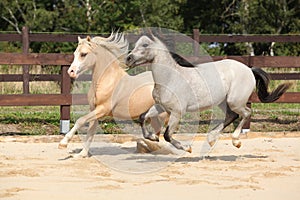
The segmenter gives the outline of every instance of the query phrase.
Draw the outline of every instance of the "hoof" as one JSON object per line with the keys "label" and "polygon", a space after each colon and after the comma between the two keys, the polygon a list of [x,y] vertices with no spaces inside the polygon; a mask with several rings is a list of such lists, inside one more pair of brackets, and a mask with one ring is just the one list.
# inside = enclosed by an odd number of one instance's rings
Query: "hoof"
{"label": "hoof", "polygon": [[137,148],[136,152],[139,153],[150,153],[155,152],[161,149],[162,147],[157,142],[148,140],[149,139],[138,139],[137,142]]}
{"label": "hoof", "polygon": [[210,147],[213,147],[216,143],[216,141],[214,140],[212,141],[207,142],[209,143]]}
{"label": "hoof", "polygon": [[155,134],[153,134],[146,137],[146,139],[148,139],[152,141],[159,142],[159,137]]}
{"label": "hoof", "polygon": [[233,145],[238,148],[242,147],[241,146],[241,141],[239,140],[232,140]]}
{"label": "hoof", "polygon": [[192,153],[192,149],[191,146],[189,146],[185,148],[185,151],[191,153]]}
{"label": "hoof", "polygon": [[63,144],[59,143],[58,148],[59,149],[66,149],[67,148],[67,144]]}
{"label": "hoof", "polygon": [[136,152],[139,153],[150,153],[151,151],[144,139],[138,139],[137,142],[137,147]]}
{"label": "hoof", "polygon": [[83,149],[78,153],[76,153],[72,155],[71,156],[76,159],[84,158],[89,157],[89,152],[84,149]]}

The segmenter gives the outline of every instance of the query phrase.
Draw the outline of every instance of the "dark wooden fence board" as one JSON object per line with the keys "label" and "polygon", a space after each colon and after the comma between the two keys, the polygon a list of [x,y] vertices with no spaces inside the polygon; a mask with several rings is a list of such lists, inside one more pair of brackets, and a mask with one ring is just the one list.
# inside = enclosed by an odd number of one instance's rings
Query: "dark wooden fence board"
{"label": "dark wooden fence board", "polygon": [[23,64],[30,65],[70,65],[73,59],[73,55],[72,54],[68,54],[48,53],[30,53],[26,54],[18,53],[0,53],[0,64],[13,65],[25,65]]}
{"label": "dark wooden fence board", "polygon": [[15,42],[21,42],[22,40],[22,34],[11,33],[8,33],[4,34],[0,34],[0,41]]}
{"label": "dark wooden fence board", "polygon": [[[29,77],[30,82],[35,81],[55,81],[60,82],[62,78],[61,79],[61,75],[57,74],[30,74]],[[18,82],[23,81],[23,75],[21,74],[0,74],[0,82]]]}
{"label": "dark wooden fence board", "polygon": [[272,80],[299,80],[300,78],[300,73],[269,73],[270,77],[271,75]]}
{"label": "dark wooden fence board", "polygon": [[[278,103],[300,103],[300,92],[288,92],[284,94],[275,102]],[[259,98],[258,98],[256,93],[253,93],[250,98],[249,101],[249,102],[254,103],[260,103],[260,102]]]}
{"label": "dark wooden fence board", "polygon": [[63,94],[15,94],[11,95],[0,95],[0,106],[54,106],[67,105],[71,105],[72,101],[72,99],[71,95]]}

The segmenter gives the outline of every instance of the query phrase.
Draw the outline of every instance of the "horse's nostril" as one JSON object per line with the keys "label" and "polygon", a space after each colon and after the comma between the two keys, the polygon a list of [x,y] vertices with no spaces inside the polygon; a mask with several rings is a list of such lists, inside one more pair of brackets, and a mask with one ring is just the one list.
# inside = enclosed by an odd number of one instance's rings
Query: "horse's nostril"
{"label": "horse's nostril", "polygon": [[129,63],[132,59],[132,56],[130,54],[127,58],[127,60]]}
{"label": "horse's nostril", "polygon": [[76,75],[75,70],[73,69],[69,69],[68,73],[70,77],[74,78]]}

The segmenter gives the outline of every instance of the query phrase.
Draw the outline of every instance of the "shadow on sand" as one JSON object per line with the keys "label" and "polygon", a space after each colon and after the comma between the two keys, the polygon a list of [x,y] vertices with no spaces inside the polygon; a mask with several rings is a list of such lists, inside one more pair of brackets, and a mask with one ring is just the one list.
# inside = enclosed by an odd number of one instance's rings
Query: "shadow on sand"
{"label": "shadow on sand", "polygon": [[176,160],[176,162],[198,162],[203,160],[216,161],[218,160],[223,161],[231,162],[236,161],[240,159],[264,159],[268,158],[268,156],[262,155],[256,155],[247,154],[243,155],[231,155],[215,156],[191,157],[183,157]]}
{"label": "shadow on sand", "polygon": [[[137,160],[137,162],[152,162],[156,161],[161,162],[199,162],[205,160],[211,161],[215,161],[219,160],[221,161],[232,162],[243,159],[265,159],[269,157],[265,155],[254,155],[250,154],[240,155],[232,155],[210,156],[205,156],[185,157],[182,155],[161,154],[149,153],[145,154],[141,153],[136,153],[136,147],[127,147],[107,146],[103,147],[94,147],[90,148],[89,156],[122,156],[121,160],[122,159],[131,160]],[[78,148],[69,153],[74,154],[79,153],[82,149]],[[71,158],[73,156],[69,156],[64,159],[59,159],[64,160]]]}

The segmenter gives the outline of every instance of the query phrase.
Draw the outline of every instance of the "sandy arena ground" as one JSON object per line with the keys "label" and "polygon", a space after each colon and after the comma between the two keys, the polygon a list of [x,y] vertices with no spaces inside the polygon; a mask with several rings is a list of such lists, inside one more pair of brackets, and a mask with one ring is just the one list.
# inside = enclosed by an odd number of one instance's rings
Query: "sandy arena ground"
{"label": "sandy arena ground", "polygon": [[[63,136],[0,136],[0,199],[41,199],[45,200],[50,199],[119,199],[141,200],[148,199],[220,199],[224,200],[241,199],[245,200],[249,199],[296,200],[300,199],[300,133],[248,133],[248,137],[242,137],[242,147],[237,149],[231,145],[231,141],[226,138],[221,139],[204,160],[200,151],[203,146],[203,138],[196,139],[193,143],[193,153],[181,155],[177,157],[172,155],[159,155],[139,154],[134,152],[136,143],[132,141],[124,141],[120,144],[114,140],[110,141],[113,146],[103,146],[104,143],[95,143],[99,147],[94,147],[94,155],[87,158],[70,158],[70,152],[79,150],[83,146],[78,139],[71,143],[67,149],[61,150],[57,148],[58,142]],[[127,150],[119,152],[120,149]]]}

